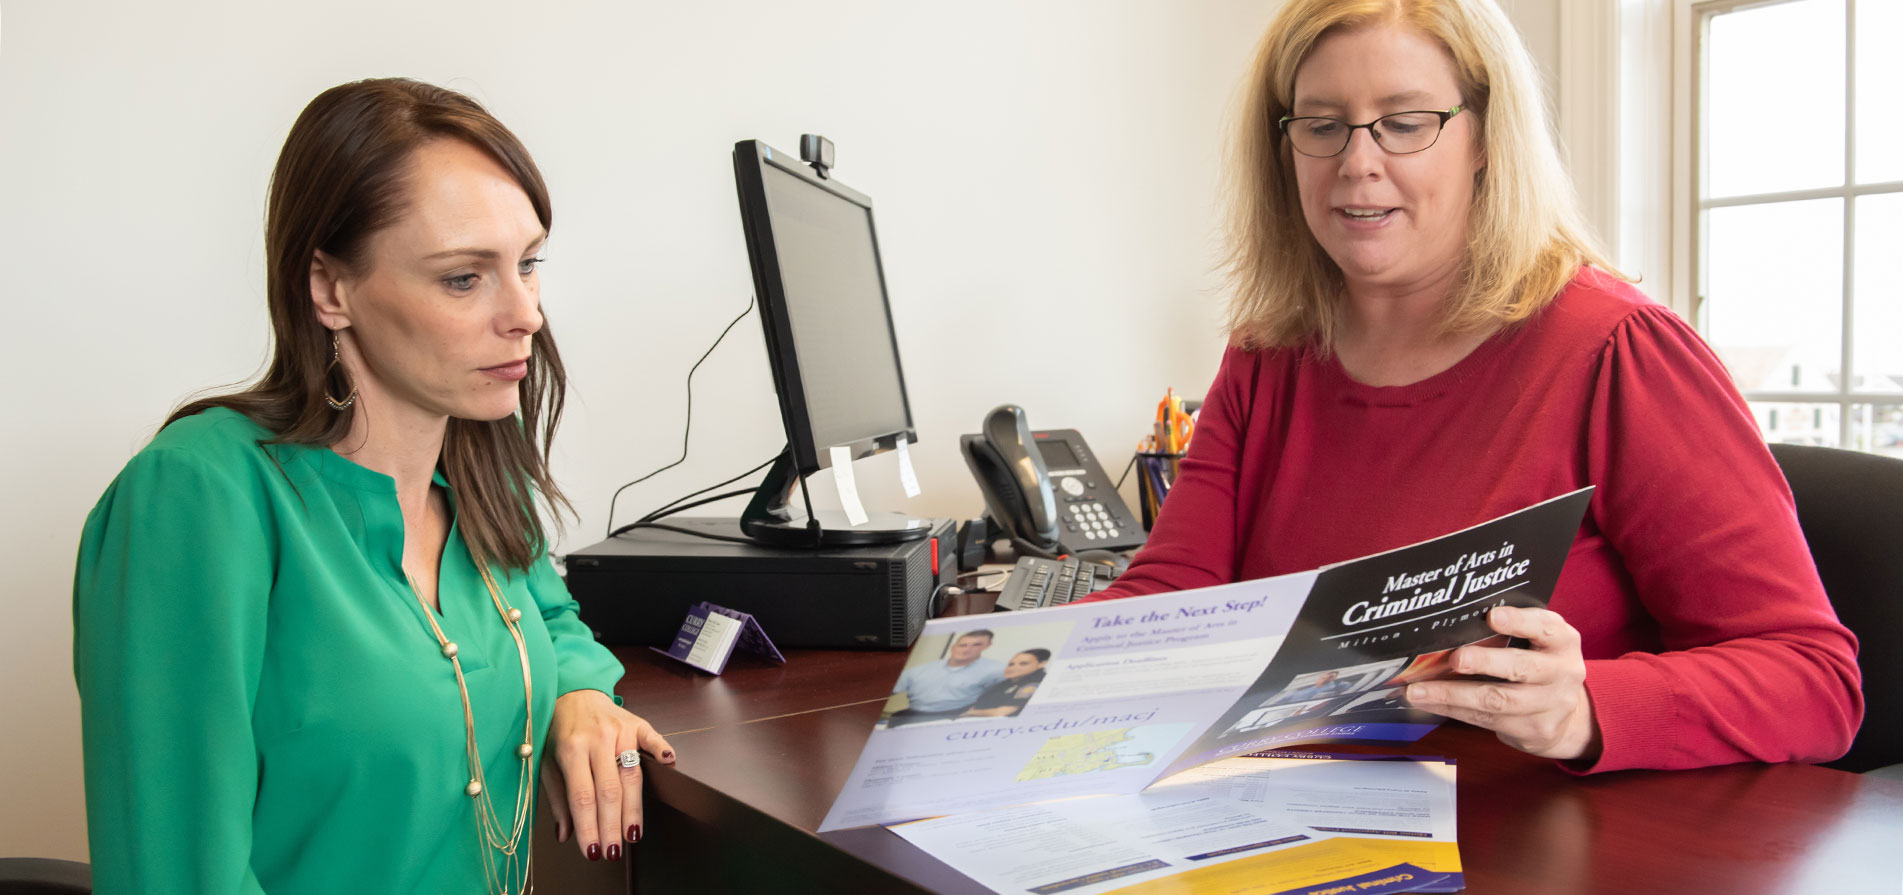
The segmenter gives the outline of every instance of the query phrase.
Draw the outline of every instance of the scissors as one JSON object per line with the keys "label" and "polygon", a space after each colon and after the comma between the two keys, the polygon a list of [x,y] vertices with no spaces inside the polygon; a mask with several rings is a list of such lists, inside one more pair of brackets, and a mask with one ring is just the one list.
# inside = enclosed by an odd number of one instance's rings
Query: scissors
{"label": "scissors", "polygon": [[1194,422],[1191,416],[1184,411],[1182,398],[1173,395],[1173,389],[1167,389],[1165,398],[1159,402],[1156,419],[1165,436],[1166,442],[1158,447],[1170,453],[1179,453],[1184,451],[1193,433]]}

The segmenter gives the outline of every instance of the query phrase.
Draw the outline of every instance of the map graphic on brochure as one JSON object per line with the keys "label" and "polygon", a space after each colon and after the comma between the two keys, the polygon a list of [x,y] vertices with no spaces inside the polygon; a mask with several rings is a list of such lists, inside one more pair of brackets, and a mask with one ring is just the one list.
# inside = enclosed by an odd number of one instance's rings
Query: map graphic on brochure
{"label": "map graphic on brochure", "polygon": [[820,832],[1074,797],[1134,793],[1179,772],[1227,757],[1297,744],[1367,741],[1413,742],[1442,719],[1405,705],[1406,684],[1451,676],[1451,651],[1467,644],[1510,645],[1485,624],[1494,606],[1546,607],[1592,493],[1587,487],[1439,538],[1306,572],[1188,591],[1020,612],[940,619],[927,622],[907,661],[907,680],[946,678],[952,644],[978,629],[991,633],[977,669],[996,669],[1026,650],[1049,652],[1038,680],[1017,687],[1020,708],[985,708],[982,714],[910,711],[910,692],[896,689]]}

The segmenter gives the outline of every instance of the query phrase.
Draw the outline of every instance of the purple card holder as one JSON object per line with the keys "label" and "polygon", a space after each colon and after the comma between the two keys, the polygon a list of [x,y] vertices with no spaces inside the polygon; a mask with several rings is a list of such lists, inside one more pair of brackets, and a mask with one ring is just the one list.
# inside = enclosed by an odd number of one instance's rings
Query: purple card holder
{"label": "purple card holder", "polygon": [[750,614],[722,607],[703,601],[690,608],[688,614],[669,648],[649,647],[676,660],[719,676],[735,649],[745,650],[782,665],[786,661],[758,623]]}

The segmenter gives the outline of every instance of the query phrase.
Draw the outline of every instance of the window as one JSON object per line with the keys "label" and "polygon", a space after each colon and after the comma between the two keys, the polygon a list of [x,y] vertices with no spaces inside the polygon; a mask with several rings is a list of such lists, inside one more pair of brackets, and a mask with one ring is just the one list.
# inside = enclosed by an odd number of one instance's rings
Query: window
{"label": "window", "polygon": [[1694,319],[1744,391],[1767,441],[1838,446],[1903,457],[1903,278],[1895,269],[1903,259],[1903,113],[1897,93],[1903,82],[1903,3],[1896,0],[1722,0],[1693,4],[1693,245]]}

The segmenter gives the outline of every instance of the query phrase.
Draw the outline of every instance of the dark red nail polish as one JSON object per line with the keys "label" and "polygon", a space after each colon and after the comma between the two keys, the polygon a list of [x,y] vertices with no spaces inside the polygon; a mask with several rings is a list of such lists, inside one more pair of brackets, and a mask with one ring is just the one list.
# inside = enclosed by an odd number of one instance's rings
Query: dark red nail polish
{"label": "dark red nail polish", "polygon": [[640,842],[641,837],[641,825],[635,824],[628,827],[628,839],[630,843]]}
{"label": "dark red nail polish", "polygon": [[663,760],[671,761],[674,757],[672,750],[665,750],[662,755]]}
{"label": "dark red nail polish", "polygon": [[607,852],[607,860],[612,861],[618,861],[621,856],[621,850],[619,845],[611,843],[608,847]]}
{"label": "dark red nail polish", "polygon": [[597,861],[601,860],[602,854],[599,844],[591,844],[587,850],[587,859],[591,861]]}

